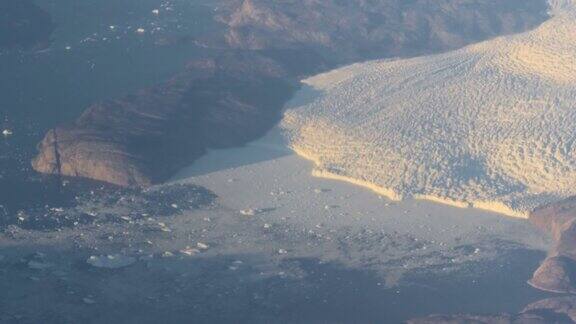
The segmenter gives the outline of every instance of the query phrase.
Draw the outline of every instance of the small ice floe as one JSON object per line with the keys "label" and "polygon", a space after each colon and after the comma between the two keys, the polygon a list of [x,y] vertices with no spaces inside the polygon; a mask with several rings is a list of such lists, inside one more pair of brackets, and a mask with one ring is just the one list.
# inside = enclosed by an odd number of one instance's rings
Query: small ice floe
{"label": "small ice floe", "polygon": [[120,216],[120,219],[126,222],[130,222],[133,220],[128,216]]}
{"label": "small ice floe", "polygon": [[88,305],[94,304],[97,302],[93,299],[89,297],[86,297],[81,300],[86,304],[90,304]]}
{"label": "small ice floe", "polygon": [[28,268],[36,270],[44,270],[53,267],[53,264],[47,261],[46,259],[46,255],[42,253],[38,252],[31,256],[27,264]]}
{"label": "small ice floe", "polygon": [[41,261],[32,260],[28,262],[28,268],[36,270],[44,270],[49,268],[53,266],[51,263],[42,261]]}
{"label": "small ice floe", "polygon": [[151,232],[166,232],[168,233],[172,231],[165,223],[161,222],[160,222],[156,224],[151,224],[146,227],[146,231]]}
{"label": "small ice floe", "polygon": [[143,34],[147,31],[143,28],[138,28],[137,30],[136,28],[136,33],[139,34]]}
{"label": "small ice floe", "polygon": [[179,251],[179,253],[180,253],[187,256],[193,256],[201,252],[200,251],[199,249],[192,248],[188,246],[187,247]]}
{"label": "small ice floe", "polygon": [[243,263],[242,261],[238,260],[237,260],[232,263],[233,264],[228,267],[228,269],[232,271],[235,271],[239,269],[239,265],[240,267]]}
{"label": "small ice floe", "polygon": [[240,209],[240,214],[246,216],[254,216],[265,213],[275,210],[275,208],[268,208],[260,209],[249,208],[241,210]]}
{"label": "small ice floe", "polygon": [[118,254],[112,255],[90,256],[87,261],[87,263],[95,267],[99,268],[116,269],[126,267],[131,265],[135,263],[136,259],[132,257]]}
{"label": "small ice floe", "polygon": [[2,131],[2,135],[5,137],[8,137],[13,135],[13,131],[10,129],[5,129]]}
{"label": "small ice floe", "polygon": [[206,244],[201,242],[198,242],[197,245],[198,248],[202,250],[206,250],[209,249],[209,245]]}
{"label": "small ice floe", "polygon": [[146,254],[148,255],[143,255],[138,258],[141,261],[150,261],[154,259],[154,255],[152,254]]}
{"label": "small ice floe", "polygon": [[248,208],[240,211],[240,214],[247,216],[254,216],[259,212],[256,209]]}

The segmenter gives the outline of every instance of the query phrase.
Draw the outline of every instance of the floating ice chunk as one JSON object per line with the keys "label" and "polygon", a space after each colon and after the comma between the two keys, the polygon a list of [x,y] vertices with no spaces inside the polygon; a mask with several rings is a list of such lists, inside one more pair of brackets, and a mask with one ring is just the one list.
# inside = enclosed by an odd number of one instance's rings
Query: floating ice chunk
{"label": "floating ice chunk", "polygon": [[82,299],[85,304],[95,304],[96,302],[96,301],[89,297],[86,297]]}
{"label": "floating ice chunk", "polygon": [[268,208],[258,209],[252,208],[248,208],[240,211],[240,214],[247,216],[253,216],[264,213],[269,212],[274,210],[274,208]]}
{"label": "floating ice chunk", "polygon": [[250,208],[239,211],[241,212],[239,213],[246,216],[254,216],[259,212],[255,209]]}
{"label": "floating ice chunk", "polygon": [[45,261],[39,260],[32,260],[28,262],[28,268],[36,270],[44,270],[52,267],[54,265],[50,263]]}
{"label": "floating ice chunk", "polygon": [[187,246],[186,248],[179,251],[180,253],[188,256],[192,256],[197,254],[200,253],[200,250]]}
{"label": "floating ice chunk", "polygon": [[114,269],[126,267],[131,265],[136,262],[136,259],[132,257],[118,254],[113,255],[91,256],[87,259],[87,263],[95,267],[100,268]]}
{"label": "floating ice chunk", "polygon": [[38,252],[32,255],[29,259],[28,264],[27,262],[28,268],[38,270],[44,270],[52,267],[54,265],[46,260],[46,256],[44,253]]}

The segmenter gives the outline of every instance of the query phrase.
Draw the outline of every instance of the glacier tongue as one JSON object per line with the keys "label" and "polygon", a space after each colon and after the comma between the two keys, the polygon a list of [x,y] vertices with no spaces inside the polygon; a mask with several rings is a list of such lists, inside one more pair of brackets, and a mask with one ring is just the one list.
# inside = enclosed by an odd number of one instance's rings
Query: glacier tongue
{"label": "glacier tongue", "polygon": [[525,33],[497,38],[444,54],[392,61],[386,60],[356,64],[304,80],[307,88],[319,93],[310,103],[288,110],[282,124],[292,147],[297,153],[315,162],[315,174],[349,181],[369,187],[380,193],[396,199],[411,197],[434,200],[459,206],[489,209],[512,216],[525,217],[534,207],[576,194],[576,0],[550,0],[552,18],[535,29]]}

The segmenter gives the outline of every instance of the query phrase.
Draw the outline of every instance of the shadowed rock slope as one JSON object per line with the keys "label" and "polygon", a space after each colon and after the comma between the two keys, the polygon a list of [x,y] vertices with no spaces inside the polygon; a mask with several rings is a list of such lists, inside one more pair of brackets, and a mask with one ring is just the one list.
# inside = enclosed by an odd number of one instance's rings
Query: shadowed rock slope
{"label": "shadowed rock slope", "polygon": [[54,27],[50,15],[45,12],[28,0],[2,0],[0,3],[0,48],[6,48],[21,47],[26,48],[35,47],[39,47],[47,44]]}
{"label": "shadowed rock slope", "polygon": [[105,101],[92,105],[72,124],[58,127],[48,132],[39,147],[40,153],[32,162],[34,168],[41,172],[96,179],[122,186],[146,186],[165,179],[192,160],[202,155],[207,147],[218,148],[239,145],[263,135],[270,125],[278,121],[282,105],[297,87],[290,83],[282,67],[271,60],[255,55],[248,56],[240,54],[191,62],[182,73],[165,83],[116,100]]}

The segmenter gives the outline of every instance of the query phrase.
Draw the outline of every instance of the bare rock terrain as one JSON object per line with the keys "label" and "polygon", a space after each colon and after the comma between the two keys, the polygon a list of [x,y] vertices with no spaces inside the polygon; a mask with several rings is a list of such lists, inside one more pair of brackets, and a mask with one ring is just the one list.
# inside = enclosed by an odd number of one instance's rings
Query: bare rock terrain
{"label": "bare rock terrain", "polygon": [[182,73],[165,83],[119,99],[106,101],[91,105],[75,123],[51,129],[40,145],[40,154],[33,160],[33,167],[41,172],[96,179],[121,186],[134,187],[144,187],[165,179],[192,160],[202,155],[206,149],[239,145],[263,135],[269,125],[279,121],[281,107],[296,88],[296,84],[290,83],[283,68],[272,60],[255,55],[231,54],[215,58],[191,62]]}
{"label": "bare rock terrain", "polygon": [[562,202],[550,205],[536,210],[530,216],[531,222],[543,230],[551,234],[555,242],[554,246],[548,254],[548,257],[534,274],[529,283],[536,288],[548,291],[560,293],[576,293],[576,222],[576,198],[571,198]]}

